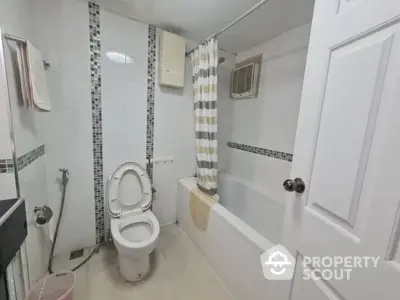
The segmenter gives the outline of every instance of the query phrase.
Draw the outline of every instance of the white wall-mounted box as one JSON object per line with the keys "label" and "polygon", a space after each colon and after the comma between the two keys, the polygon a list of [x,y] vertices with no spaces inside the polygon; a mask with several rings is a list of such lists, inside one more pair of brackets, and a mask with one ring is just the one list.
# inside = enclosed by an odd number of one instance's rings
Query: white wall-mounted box
{"label": "white wall-mounted box", "polygon": [[162,86],[166,86],[178,88],[184,88],[185,58],[185,40],[181,37],[175,34],[169,32],[163,31],[160,36],[160,46],[159,69],[159,84]]}

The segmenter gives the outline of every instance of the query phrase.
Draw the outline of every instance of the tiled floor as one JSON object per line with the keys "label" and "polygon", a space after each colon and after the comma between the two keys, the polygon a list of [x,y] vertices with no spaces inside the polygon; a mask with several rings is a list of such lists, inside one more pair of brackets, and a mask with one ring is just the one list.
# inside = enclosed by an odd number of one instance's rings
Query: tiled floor
{"label": "tiled floor", "polygon": [[[99,254],[94,255],[86,265],[76,271],[77,279],[74,300],[108,300],[112,299],[125,300],[173,300],[228,300],[232,299],[199,252],[180,228],[174,225],[162,227],[158,246],[152,258],[153,270],[143,281],[133,284],[126,282],[120,277],[116,265],[116,252],[114,247],[103,247]],[[54,269],[69,267],[67,264],[75,264],[80,261],[76,259],[71,261],[56,259]]]}

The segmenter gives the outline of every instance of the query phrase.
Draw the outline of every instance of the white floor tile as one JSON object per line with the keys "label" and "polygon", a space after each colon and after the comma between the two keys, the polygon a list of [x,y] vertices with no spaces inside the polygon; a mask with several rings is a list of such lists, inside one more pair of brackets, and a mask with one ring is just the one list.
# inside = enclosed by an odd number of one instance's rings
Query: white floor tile
{"label": "white floor tile", "polygon": [[[185,234],[175,225],[170,225],[162,228],[158,245],[151,258],[152,270],[148,276],[140,282],[134,284],[124,281],[117,270],[117,253],[113,245],[102,247],[99,253],[94,255],[88,263],[76,271],[77,280],[74,292],[74,300],[108,300],[112,299],[127,300],[159,300],[231,300],[229,294],[210,268],[200,253],[194,246]],[[69,268],[79,263],[78,259],[70,261],[68,256],[55,258],[53,269],[57,270]]]}

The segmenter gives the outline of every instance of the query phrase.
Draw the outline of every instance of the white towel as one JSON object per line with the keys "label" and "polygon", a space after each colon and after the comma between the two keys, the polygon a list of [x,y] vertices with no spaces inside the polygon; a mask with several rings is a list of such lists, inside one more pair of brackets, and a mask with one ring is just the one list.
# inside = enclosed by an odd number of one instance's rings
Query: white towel
{"label": "white towel", "polygon": [[30,109],[36,107],[40,110],[45,111],[50,111],[51,107],[50,98],[48,94],[48,90],[46,76],[42,56],[39,50],[34,47],[29,41],[26,45],[20,44],[18,47],[18,64],[20,72],[21,90],[23,98],[23,104]]}
{"label": "white towel", "polygon": [[26,49],[26,45],[22,44],[18,44],[17,49],[17,55],[19,71],[22,99],[22,105],[30,109],[31,105],[30,101],[31,95],[31,91],[28,74],[27,60]]}
{"label": "white towel", "polygon": [[29,42],[27,42],[27,53],[29,69],[29,73],[30,83],[32,91],[32,98],[33,102],[38,108],[46,111],[50,111],[51,107],[50,98],[48,94],[48,90],[45,70],[44,67],[43,58],[40,51],[36,48]]}

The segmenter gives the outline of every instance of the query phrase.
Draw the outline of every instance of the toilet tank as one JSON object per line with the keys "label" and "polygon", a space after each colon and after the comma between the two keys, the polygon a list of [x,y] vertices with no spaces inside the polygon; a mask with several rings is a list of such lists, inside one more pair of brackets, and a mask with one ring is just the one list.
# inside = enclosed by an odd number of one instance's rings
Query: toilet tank
{"label": "toilet tank", "polygon": [[177,88],[183,88],[184,84],[185,62],[185,40],[181,37],[175,34],[169,32],[163,31],[160,36],[160,45],[159,68],[159,83],[161,86],[165,86]]}

